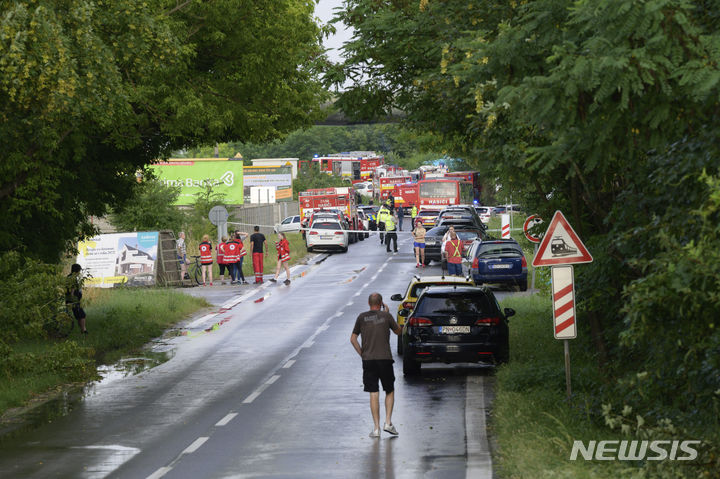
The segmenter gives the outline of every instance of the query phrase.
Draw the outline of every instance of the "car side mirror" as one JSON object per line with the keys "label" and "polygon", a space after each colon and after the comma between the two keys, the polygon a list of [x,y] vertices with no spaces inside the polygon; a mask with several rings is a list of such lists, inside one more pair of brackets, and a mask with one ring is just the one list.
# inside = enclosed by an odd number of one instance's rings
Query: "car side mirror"
{"label": "car side mirror", "polygon": [[405,317],[409,316],[410,312],[410,310],[404,308],[400,310],[397,312],[398,316]]}
{"label": "car side mirror", "polygon": [[516,311],[514,309],[510,308],[505,308],[504,310],[504,314],[506,318],[508,318],[515,315],[516,313]]}
{"label": "car side mirror", "polygon": [[393,301],[402,301],[403,298],[402,297],[400,294],[394,294],[389,298]]}

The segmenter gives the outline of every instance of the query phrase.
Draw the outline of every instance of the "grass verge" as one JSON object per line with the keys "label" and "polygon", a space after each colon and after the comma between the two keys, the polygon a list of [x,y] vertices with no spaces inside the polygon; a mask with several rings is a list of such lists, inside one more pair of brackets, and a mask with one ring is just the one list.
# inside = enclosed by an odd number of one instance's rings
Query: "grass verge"
{"label": "grass verge", "polygon": [[548,294],[506,298],[501,306],[514,308],[518,313],[510,321],[511,362],[498,370],[492,428],[498,444],[494,459],[500,478],[574,478],[639,477],[640,469],[618,461],[570,461],[573,440],[620,440],[629,438],[596,423],[588,414],[594,387],[600,380],[594,357],[588,352],[592,350],[582,339],[571,340],[570,345],[573,397],[570,402],[566,401],[563,342],[553,339],[551,306]]}
{"label": "grass verge", "polygon": [[62,388],[65,384],[90,380],[97,376],[96,369],[98,365],[112,363],[122,357],[136,352],[150,340],[161,335],[171,325],[201,308],[210,306],[205,300],[170,290],[129,288],[103,289],[85,289],[84,299],[89,335],[81,335],[76,324],[69,338],[59,341],[22,341],[11,345],[9,351],[3,351],[3,375],[0,375],[0,415],[10,408],[22,406],[34,397]]}

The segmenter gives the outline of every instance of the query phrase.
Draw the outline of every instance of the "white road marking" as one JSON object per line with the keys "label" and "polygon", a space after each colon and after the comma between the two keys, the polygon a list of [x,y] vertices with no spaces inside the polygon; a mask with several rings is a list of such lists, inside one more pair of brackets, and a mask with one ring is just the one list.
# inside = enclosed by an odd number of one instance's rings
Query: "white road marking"
{"label": "white road marking", "polygon": [[264,383],[261,385],[252,393],[244,400],[241,402],[244,404],[249,404],[253,402],[269,385],[270,384]]}
{"label": "white road marking", "polygon": [[300,347],[303,348],[309,348],[313,346],[314,344],[314,342],[313,337],[311,337]]}
{"label": "white road marking", "polygon": [[370,282],[368,282],[364,284],[362,288],[364,289],[365,288],[369,286],[370,284]]}
{"label": "white road marking", "polygon": [[229,413],[222,419],[215,424],[215,426],[219,427],[227,425],[227,424],[235,418],[238,414],[236,413]]}
{"label": "white road marking", "polygon": [[466,383],[466,391],[465,414],[467,445],[467,456],[466,479],[492,478],[492,461],[488,443],[485,411],[486,407],[484,395],[484,376],[468,376]]}
{"label": "white road marking", "polygon": [[199,437],[199,438],[195,440],[192,444],[185,449],[181,454],[189,454],[193,453],[199,449],[209,438],[210,437]]}
{"label": "white road marking", "polygon": [[351,301],[347,303],[347,306],[352,306],[354,303],[354,301]]}
{"label": "white road marking", "polygon": [[288,360],[282,367],[282,368],[287,369],[291,367],[297,361],[295,360]]}
{"label": "white road marking", "polygon": [[361,294],[361,290],[357,291],[352,297],[356,297],[360,295]]}
{"label": "white road marking", "polygon": [[97,449],[118,451],[127,452],[132,452],[137,453],[141,451],[141,450],[137,448],[118,445],[89,445],[87,446],[74,446],[71,448],[80,449]]}
{"label": "white road marking", "polygon": [[166,475],[166,474],[172,470],[172,468],[170,467],[162,467],[158,469],[153,473],[145,479],[159,479]]}
{"label": "white road marking", "polygon": [[188,325],[187,325],[186,329],[190,329],[195,327],[203,323],[209,319],[213,318],[218,314],[216,313],[210,313],[194,321]]}
{"label": "white road marking", "polygon": [[265,384],[270,385],[276,382],[281,376],[277,375],[275,375],[268,379]]}

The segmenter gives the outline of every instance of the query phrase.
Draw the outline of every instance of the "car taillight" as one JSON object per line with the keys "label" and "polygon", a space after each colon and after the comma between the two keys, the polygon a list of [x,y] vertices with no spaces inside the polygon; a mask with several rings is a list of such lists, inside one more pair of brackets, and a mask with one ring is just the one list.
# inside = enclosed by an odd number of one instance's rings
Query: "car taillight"
{"label": "car taillight", "polygon": [[407,301],[409,302],[404,302],[402,303],[402,307],[405,309],[411,309],[413,308],[415,303],[413,302],[411,302]]}
{"label": "car taillight", "polygon": [[527,267],[527,262],[525,257],[523,256],[521,260],[521,266],[523,267]]}
{"label": "car taillight", "polygon": [[316,231],[310,231],[309,234],[312,235],[317,235],[320,234]]}
{"label": "car taillight", "polygon": [[334,235],[335,234],[336,235],[340,235],[345,234],[341,231],[335,231]]}
{"label": "car taillight", "polygon": [[477,269],[479,268],[479,261],[478,257],[475,257],[472,263],[472,268]]}
{"label": "car taillight", "polygon": [[489,318],[484,318],[478,319],[475,323],[475,325],[498,325],[500,321],[500,317],[493,317]]}
{"label": "car taillight", "polygon": [[432,321],[426,318],[418,317],[412,317],[409,322],[409,326],[417,327],[430,326],[432,325]]}

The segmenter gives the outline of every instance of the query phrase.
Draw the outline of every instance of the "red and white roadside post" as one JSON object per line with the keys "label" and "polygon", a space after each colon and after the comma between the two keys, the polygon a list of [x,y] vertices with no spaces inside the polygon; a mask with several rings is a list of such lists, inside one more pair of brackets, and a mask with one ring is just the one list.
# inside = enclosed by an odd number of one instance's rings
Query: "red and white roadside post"
{"label": "red and white roadside post", "polygon": [[564,341],[564,352],[566,379],[566,392],[568,400],[571,395],[571,380],[569,346],[569,339],[575,339],[577,335],[574,278],[573,264],[593,262],[593,258],[560,211],[556,211],[544,236],[537,250],[532,263],[534,267],[545,266],[551,266],[553,313],[553,333],[555,338]]}

